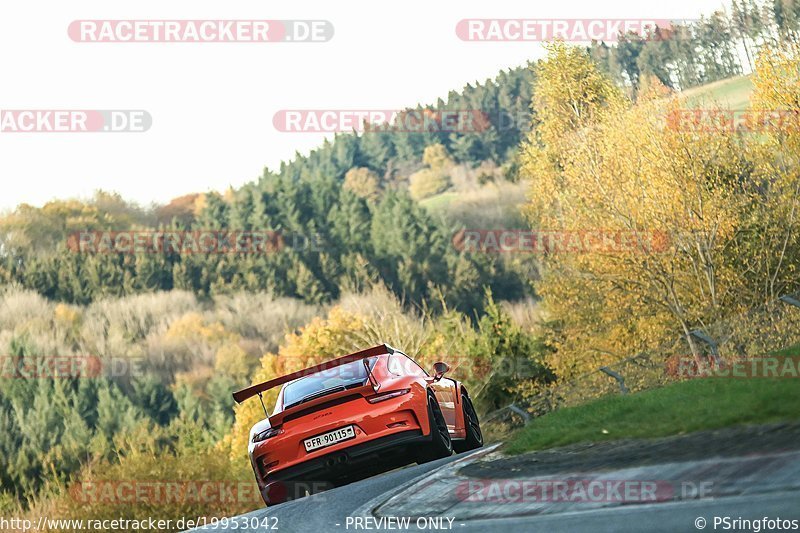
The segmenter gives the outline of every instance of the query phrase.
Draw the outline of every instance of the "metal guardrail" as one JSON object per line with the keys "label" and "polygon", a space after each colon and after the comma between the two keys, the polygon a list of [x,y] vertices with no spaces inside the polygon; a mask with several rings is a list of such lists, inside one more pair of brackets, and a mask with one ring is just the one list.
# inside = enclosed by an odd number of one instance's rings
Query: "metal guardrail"
{"label": "metal guardrail", "polygon": [[[687,340],[682,337],[668,348],[637,354],[597,369],[547,389],[525,401],[518,401],[485,415],[483,422],[487,424],[510,419],[513,425],[525,425],[534,418],[568,405],[582,404],[580,389],[591,389],[595,393],[584,398],[588,400],[614,393],[623,394],[657,387],[675,380],[669,378],[665,354],[674,353],[675,346]],[[723,355],[726,350],[732,357],[744,357],[760,355],[800,343],[800,299],[795,295],[784,295],[777,300],[788,306],[767,306],[752,310],[707,328],[699,328],[691,331],[690,335],[705,346],[703,357],[710,357],[718,369],[724,364]],[[776,324],[783,321],[789,323],[787,330],[792,333],[782,338],[774,333],[777,329]],[[646,374],[650,372],[651,376],[631,385],[632,372],[633,368]],[[750,348],[742,346],[743,338],[752,336]],[[613,382],[597,379],[601,375],[611,378]],[[785,316],[786,309],[791,309],[792,317]],[[777,338],[775,344],[768,337],[772,335]],[[599,386],[607,389],[597,394]],[[574,395],[578,400],[570,399]],[[514,422],[515,414],[518,422]]]}

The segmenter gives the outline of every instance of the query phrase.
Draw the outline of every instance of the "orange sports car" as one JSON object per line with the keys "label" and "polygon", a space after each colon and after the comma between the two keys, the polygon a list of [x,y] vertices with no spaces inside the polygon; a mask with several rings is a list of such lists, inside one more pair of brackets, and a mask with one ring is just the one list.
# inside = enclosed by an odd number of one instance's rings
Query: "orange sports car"
{"label": "orange sports car", "polygon": [[258,423],[250,431],[249,456],[262,497],[268,506],[337,486],[406,464],[426,462],[482,446],[483,440],[477,415],[466,388],[458,381],[443,377],[450,368],[444,362],[435,363],[432,376],[403,352],[383,344],[244,389],[233,394],[234,400],[238,403],[281,385],[273,413]]}

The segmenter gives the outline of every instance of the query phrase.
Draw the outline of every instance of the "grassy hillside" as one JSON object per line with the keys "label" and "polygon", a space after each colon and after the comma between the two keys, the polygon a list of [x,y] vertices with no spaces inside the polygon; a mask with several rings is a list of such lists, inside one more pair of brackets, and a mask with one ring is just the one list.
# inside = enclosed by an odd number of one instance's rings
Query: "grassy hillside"
{"label": "grassy hillside", "polygon": [[630,395],[608,397],[580,406],[559,410],[534,420],[516,434],[506,447],[506,451],[513,454],[581,442],[592,442],[624,438],[651,438],[746,424],[796,420],[800,418],[800,389],[794,379],[719,379],[709,378],[676,383],[657,389]]}
{"label": "grassy hillside", "polygon": [[419,203],[435,216],[442,216],[450,222],[470,228],[492,229],[497,228],[510,228],[521,229],[527,226],[520,209],[526,198],[526,192],[527,188],[525,183],[511,183],[502,181],[498,183],[491,183],[472,190],[449,190],[423,200]]}
{"label": "grassy hillside", "polygon": [[687,107],[699,107],[713,103],[732,110],[744,110],[750,107],[750,96],[753,90],[753,86],[750,76],[740,76],[722,80],[699,87],[692,88],[681,93],[681,97],[686,99]]}
{"label": "grassy hillside", "polygon": [[461,195],[455,191],[447,191],[427,198],[420,201],[420,205],[431,211],[435,212],[444,209]]}
{"label": "grassy hillside", "polygon": [[[451,189],[420,201],[420,204],[433,214],[440,214],[453,221],[475,227],[524,227],[524,221],[519,213],[519,208],[525,198],[525,188],[508,184],[498,186],[492,183],[480,187],[471,182],[469,187],[459,187],[456,183]],[[744,111],[750,107],[750,97],[753,91],[753,86],[750,76],[739,76],[688,89],[679,94],[679,98],[684,99],[686,108],[701,108],[717,105],[731,110]]]}

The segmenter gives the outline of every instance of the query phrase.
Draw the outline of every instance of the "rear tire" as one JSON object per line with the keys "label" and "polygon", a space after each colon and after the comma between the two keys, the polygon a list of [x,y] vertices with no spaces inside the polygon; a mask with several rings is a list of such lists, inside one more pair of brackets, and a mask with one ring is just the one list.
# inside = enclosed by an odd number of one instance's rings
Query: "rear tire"
{"label": "rear tire", "polygon": [[483,445],[483,439],[477,414],[469,397],[466,393],[461,393],[462,406],[462,410],[464,417],[466,433],[466,439],[453,442],[453,448],[457,453],[461,453],[482,447]]}
{"label": "rear tire", "polygon": [[445,420],[438,402],[433,394],[428,392],[428,414],[430,429],[431,441],[423,444],[418,453],[417,460],[418,465],[453,455],[453,443],[449,434]]}

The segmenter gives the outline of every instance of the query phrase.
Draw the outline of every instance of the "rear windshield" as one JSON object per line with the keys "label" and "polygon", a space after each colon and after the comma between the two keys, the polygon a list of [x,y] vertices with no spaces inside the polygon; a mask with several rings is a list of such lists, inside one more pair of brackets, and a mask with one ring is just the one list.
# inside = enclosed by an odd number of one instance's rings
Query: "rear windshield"
{"label": "rear windshield", "polygon": [[[368,376],[363,361],[359,360],[301,378],[286,385],[283,392],[283,401],[284,409],[321,395],[332,393],[366,383]],[[377,358],[369,358],[370,369],[374,368]]]}

